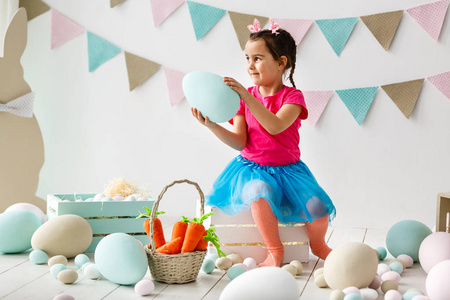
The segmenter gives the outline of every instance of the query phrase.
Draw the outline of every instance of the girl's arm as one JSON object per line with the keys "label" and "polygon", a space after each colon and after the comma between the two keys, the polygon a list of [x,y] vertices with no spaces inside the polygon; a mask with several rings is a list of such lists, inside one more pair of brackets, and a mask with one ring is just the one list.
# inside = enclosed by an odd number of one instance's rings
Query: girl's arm
{"label": "girl's arm", "polygon": [[201,114],[201,112],[194,108],[190,108],[193,115],[200,123],[208,128],[213,133],[224,143],[234,149],[239,151],[243,150],[247,142],[247,129],[244,115],[236,115],[233,119],[233,131],[229,131],[229,130],[216,123],[210,121],[208,117],[204,118]]}
{"label": "girl's arm", "polygon": [[241,84],[232,78],[226,77],[224,79],[225,83],[238,93],[249,109],[263,128],[272,135],[275,135],[282,132],[292,125],[294,121],[298,118],[302,110],[302,106],[295,104],[286,104],[281,107],[279,111],[275,114],[269,110],[243,87]]}

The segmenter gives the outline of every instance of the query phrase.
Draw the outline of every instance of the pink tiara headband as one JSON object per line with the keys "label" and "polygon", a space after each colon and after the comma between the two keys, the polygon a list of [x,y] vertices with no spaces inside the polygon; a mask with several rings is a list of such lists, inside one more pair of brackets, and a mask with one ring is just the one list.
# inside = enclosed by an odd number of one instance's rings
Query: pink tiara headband
{"label": "pink tiara headband", "polygon": [[[248,25],[247,27],[250,31],[251,33],[255,33],[261,31],[260,22],[255,18],[253,23],[252,25]],[[270,16],[269,21],[270,21],[269,30],[271,30],[272,34],[278,35],[279,33],[277,30],[279,29],[279,25],[273,21],[273,20]]]}

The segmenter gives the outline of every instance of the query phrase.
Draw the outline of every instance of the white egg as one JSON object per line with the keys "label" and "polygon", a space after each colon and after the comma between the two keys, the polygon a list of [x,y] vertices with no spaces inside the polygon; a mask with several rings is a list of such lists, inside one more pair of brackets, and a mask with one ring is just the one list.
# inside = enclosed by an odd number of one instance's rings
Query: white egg
{"label": "white egg", "polygon": [[51,257],[48,261],[48,266],[51,267],[56,264],[60,264],[67,265],[68,261],[66,257],[62,255],[58,255]]}
{"label": "white egg", "polygon": [[102,201],[100,200],[106,196],[103,194],[103,193],[99,193],[95,195],[93,199],[93,201]]}
{"label": "white egg", "polygon": [[153,281],[145,279],[144,279],[136,283],[134,290],[135,289],[136,294],[143,296],[150,295],[154,290],[154,286],[155,288]]}
{"label": "white egg", "polygon": [[264,267],[247,271],[234,279],[224,288],[220,296],[219,300],[269,299],[298,300],[300,292],[298,283],[292,275],[278,267]]}
{"label": "white egg", "polygon": [[112,196],[113,201],[122,201],[126,198],[125,197],[118,195],[113,197]]}
{"label": "white egg", "polygon": [[362,288],[364,289],[360,289],[361,296],[362,296],[364,300],[377,300],[379,295],[377,290],[369,288]]}
{"label": "white egg", "polygon": [[7,208],[4,212],[17,209],[27,210],[33,213],[40,219],[41,223],[42,224],[46,222],[47,221],[47,217],[45,213],[38,207],[32,204],[28,203],[15,203]]}
{"label": "white egg", "polygon": [[101,277],[101,273],[98,270],[97,266],[93,263],[89,264],[84,268],[84,274],[90,279],[97,279]]}
{"label": "white egg", "polygon": [[54,297],[53,300],[74,300],[76,299],[72,296],[67,294],[61,293],[63,294],[60,294]]}
{"label": "white egg", "polygon": [[124,201],[136,201],[136,199],[133,195],[129,195],[131,196],[126,197]]}
{"label": "white egg", "polygon": [[295,276],[297,272],[297,268],[293,265],[289,264],[282,266],[282,269],[288,272],[293,276]]}
{"label": "white egg", "polygon": [[246,258],[245,258],[243,262],[247,266],[249,270],[256,268],[257,266],[255,259],[254,259],[250,257]]}

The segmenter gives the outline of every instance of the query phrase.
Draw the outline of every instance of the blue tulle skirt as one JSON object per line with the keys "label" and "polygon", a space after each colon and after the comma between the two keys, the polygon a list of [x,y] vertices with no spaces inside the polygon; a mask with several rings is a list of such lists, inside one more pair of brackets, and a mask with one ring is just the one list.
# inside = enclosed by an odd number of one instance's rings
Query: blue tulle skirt
{"label": "blue tulle skirt", "polygon": [[278,220],[282,223],[289,225],[300,222],[313,221],[328,215],[330,221],[335,217],[336,211],[334,206],[328,195],[319,185],[307,166],[301,161],[289,165],[273,167],[269,166],[263,166],[246,159],[239,155],[230,162],[214,183],[211,192],[205,197],[207,205],[219,207],[225,214],[231,215],[249,210],[252,202],[263,198],[267,200]]}

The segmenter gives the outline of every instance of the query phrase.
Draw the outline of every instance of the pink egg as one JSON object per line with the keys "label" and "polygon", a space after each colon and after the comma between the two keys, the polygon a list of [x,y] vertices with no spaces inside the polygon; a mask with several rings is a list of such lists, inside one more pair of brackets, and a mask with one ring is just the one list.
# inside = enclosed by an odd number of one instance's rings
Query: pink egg
{"label": "pink egg", "polygon": [[380,276],[382,281],[392,280],[397,282],[398,284],[401,278],[400,274],[394,271],[391,271],[387,272]]}
{"label": "pink egg", "polygon": [[135,289],[135,293],[141,296],[143,296],[150,295],[154,290],[154,286],[155,288],[153,281],[146,279],[140,280],[142,281],[137,282],[134,289]]}
{"label": "pink egg", "polygon": [[381,285],[381,280],[380,276],[376,275],[374,279],[370,285],[369,284],[369,288],[377,290]]}
{"label": "pink egg", "polygon": [[250,270],[256,268],[257,265],[255,259],[254,259],[250,257],[246,258],[245,258],[243,262],[246,266],[247,264],[248,270]]}
{"label": "pink egg", "polygon": [[385,300],[402,300],[402,295],[396,290],[390,290],[388,291],[387,291],[384,297]]}
{"label": "pink egg", "polygon": [[405,262],[407,268],[411,267],[412,266],[414,262],[411,256],[403,254],[400,255],[396,258],[399,259]]}
{"label": "pink egg", "polygon": [[343,289],[344,294],[352,294],[350,293],[361,295],[361,293],[359,289],[359,288],[352,286],[350,287],[346,287],[348,288]]}
{"label": "pink egg", "polygon": [[63,294],[60,294],[54,297],[53,300],[74,300],[76,299],[72,296],[67,294],[61,293]]}
{"label": "pink egg", "polygon": [[450,287],[449,283],[450,273],[450,260],[445,260],[440,262],[431,268],[427,276],[426,281],[426,289],[428,296],[432,299],[450,299]]}
{"label": "pink egg", "polygon": [[235,266],[242,268],[245,272],[246,271],[249,269],[247,265],[243,263],[239,263],[232,265]]}

